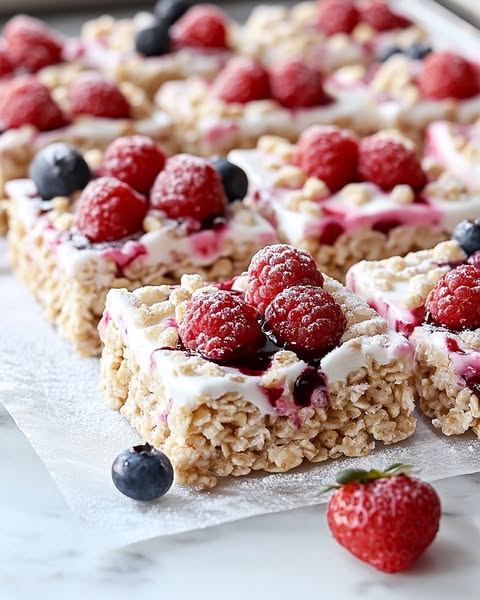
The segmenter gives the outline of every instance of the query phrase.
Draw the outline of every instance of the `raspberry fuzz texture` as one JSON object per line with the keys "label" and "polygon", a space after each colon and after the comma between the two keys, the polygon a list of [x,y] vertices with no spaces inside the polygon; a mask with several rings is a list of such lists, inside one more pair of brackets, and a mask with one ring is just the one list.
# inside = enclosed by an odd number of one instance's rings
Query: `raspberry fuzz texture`
{"label": "raspberry fuzz texture", "polygon": [[357,173],[358,155],[358,141],[353,133],[333,127],[317,125],[309,128],[303,132],[298,141],[294,161],[308,176],[322,179],[332,192],[336,192],[350,182],[354,181]]}
{"label": "raspberry fuzz texture", "polygon": [[174,24],[171,30],[171,36],[174,43],[177,47],[189,46],[203,48],[227,48],[227,26],[224,15],[216,7],[208,5],[198,5],[191,8]]}
{"label": "raspberry fuzz texture", "polygon": [[236,57],[228,62],[226,66],[217,77],[212,87],[212,94],[221,100],[228,103],[239,103],[244,104],[253,101],[266,99],[271,97],[270,83],[268,72],[259,62],[247,57]]}
{"label": "raspberry fuzz texture", "polygon": [[480,327],[480,269],[473,265],[469,264],[460,266],[448,272],[440,278],[426,299],[426,308],[435,323],[456,331],[466,329],[474,329]]}
{"label": "raspberry fuzz texture", "polygon": [[70,88],[69,97],[72,115],[77,115],[86,114],[101,118],[124,119],[130,118],[131,114],[130,106],[126,98],[115,83],[107,81],[98,75],[89,73],[78,77]]}
{"label": "raspberry fuzz texture", "polygon": [[272,67],[270,71],[270,82],[272,97],[285,107],[290,108],[303,108],[320,105],[328,103],[330,99],[324,90],[323,85],[323,77],[320,71],[308,65],[302,60],[293,58],[284,60],[279,62]]}
{"label": "raspberry fuzz texture", "polygon": [[112,176],[128,184],[140,193],[147,195],[152,187],[158,173],[164,168],[166,160],[165,154],[150,137],[139,135],[118,138],[106,150],[101,167],[101,174]]}
{"label": "raspberry fuzz texture", "polygon": [[169,217],[173,219],[189,218],[201,222],[206,219],[224,215],[227,200],[219,173],[206,160],[186,154],[179,154],[168,159],[164,170],[159,173],[152,188],[150,199],[152,206],[164,212]]}
{"label": "raspberry fuzz texture", "polygon": [[268,306],[265,312],[265,325],[274,336],[277,342],[304,357],[317,357],[337,345],[345,329],[346,320],[341,308],[331,295],[319,287],[299,285],[286,288],[276,296]]}
{"label": "raspberry fuzz texture", "polygon": [[244,302],[241,298],[223,290],[219,290],[212,293],[202,292],[194,295],[188,303],[183,319],[179,326],[179,333],[184,345],[188,350],[197,352],[208,359],[216,361],[231,361],[244,358],[251,353],[255,353],[264,343],[264,335],[259,324],[258,315],[254,308]]}
{"label": "raspberry fuzz texture", "polygon": [[246,301],[255,306],[260,313],[264,314],[267,307],[274,298],[286,288],[298,285],[310,285],[322,287],[324,282],[323,276],[318,269],[314,260],[308,252],[285,244],[276,244],[264,248],[257,252],[251,260],[248,271],[248,283],[246,293]]}
{"label": "raspberry fuzz texture", "polygon": [[480,90],[478,74],[472,63],[452,52],[444,51],[439,52],[431,52],[423,61],[421,70],[418,76],[417,83],[421,96],[428,99],[441,100],[450,98],[459,99],[464,99],[469,98],[477,94]]}
{"label": "raspberry fuzz texture", "polygon": [[77,225],[79,230],[92,242],[104,242],[116,240],[140,230],[148,208],[146,199],[127,184],[111,177],[104,176],[92,181],[87,185],[81,194],[78,203]]}
{"label": "raspberry fuzz texture", "polygon": [[400,141],[380,135],[374,135],[361,139],[359,150],[359,165],[358,170],[360,177],[367,181],[371,182],[386,190],[392,190],[396,185],[405,184],[410,186],[415,190],[420,190],[426,183],[426,177],[416,153]]}

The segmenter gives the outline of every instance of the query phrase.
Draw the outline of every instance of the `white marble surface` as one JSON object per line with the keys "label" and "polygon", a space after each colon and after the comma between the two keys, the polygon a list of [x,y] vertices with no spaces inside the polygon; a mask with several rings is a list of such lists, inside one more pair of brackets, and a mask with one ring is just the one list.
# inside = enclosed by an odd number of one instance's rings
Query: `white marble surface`
{"label": "white marble surface", "polygon": [[333,541],[326,526],[324,507],[309,508],[249,519],[228,525],[162,539],[156,539],[111,551],[102,551],[102,541],[72,515],[37,456],[6,413],[0,408],[0,600],[67,599],[125,599],[150,597],[204,600],[221,599],[236,600],[270,598],[277,600],[302,600],[334,598],[338,600],[430,600],[452,600],[457,594],[463,600],[478,599],[478,566],[480,562],[480,474],[448,479],[435,484],[443,503],[441,530],[434,544],[410,572],[398,575],[384,575],[353,558]]}

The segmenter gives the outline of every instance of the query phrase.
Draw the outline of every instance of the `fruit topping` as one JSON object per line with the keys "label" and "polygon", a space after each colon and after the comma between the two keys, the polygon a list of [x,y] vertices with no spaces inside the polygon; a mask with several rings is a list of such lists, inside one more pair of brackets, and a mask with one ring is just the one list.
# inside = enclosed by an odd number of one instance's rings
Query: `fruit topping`
{"label": "fruit topping", "polygon": [[31,72],[36,72],[47,66],[59,63],[62,57],[63,44],[59,38],[50,32],[46,25],[39,20],[23,15],[18,15],[9,20],[3,31],[3,36],[5,40],[9,58],[15,67],[25,69]]}
{"label": "fruit topping", "polygon": [[275,244],[259,250],[252,258],[248,269],[248,283],[246,293],[246,301],[256,307],[260,314],[264,314],[267,307],[274,298],[285,289],[292,286],[306,285],[322,287],[324,280],[311,255],[306,251],[284,244]]}
{"label": "fruit topping", "polygon": [[226,20],[222,12],[212,5],[204,5],[194,6],[185,12],[182,17],[178,19],[171,29],[171,34],[174,44],[178,47],[190,46],[202,48],[227,48],[227,25]]}
{"label": "fruit topping", "polygon": [[220,176],[228,201],[233,202],[237,200],[241,200],[246,196],[248,189],[248,179],[246,173],[238,166],[223,158],[217,158],[212,161],[212,166],[216,169]]}
{"label": "fruit topping", "polygon": [[440,278],[426,299],[426,309],[434,323],[455,331],[466,329],[474,329],[480,327],[480,269],[474,265],[468,264],[457,267],[448,272]]}
{"label": "fruit topping", "polygon": [[216,169],[203,159],[186,154],[179,154],[168,159],[164,170],[160,172],[156,179],[151,192],[150,199],[153,207],[165,212],[167,216],[173,219],[189,218],[201,222],[224,214],[226,206],[226,197],[221,178]]}
{"label": "fruit topping", "polygon": [[116,240],[140,230],[148,207],[146,200],[127,184],[113,177],[104,176],[91,181],[82,192],[78,201],[77,227],[82,233],[93,242],[103,242]]}
{"label": "fruit topping", "polygon": [[375,135],[361,139],[359,149],[359,161],[358,172],[362,179],[373,183],[386,190],[391,190],[397,185],[403,184],[411,186],[415,190],[420,190],[426,183],[426,177],[416,153],[400,141],[381,135]]}
{"label": "fruit topping", "polygon": [[246,103],[252,101],[267,99],[271,97],[270,83],[268,74],[265,68],[258,62],[253,59],[246,57],[236,57],[228,62],[227,66],[220,73],[212,86],[212,94],[225,102],[232,103]]}
{"label": "fruit topping", "polygon": [[113,483],[121,493],[130,498],[141,501],[152,501],[166,494],[173,483],[174,475],[172,464],[166,455],[148,444],[133,447],[119,454],[112,465],[112,475]]}
{"label": "fruit topping", "polygon": [[140,135],[117,138],[106,150],[100,170],[101,174],[112,176],[128,184],[137,191],[143,194],[148,195],[159,172],[164,168],[166,160],[165,155],[158,145],[149,137]]}
{"label": "fruit topping", "polygon": [[174,23],[179,19],[192,7],[192,0],[160,0],[155,4],[154,13],[158,20],[164,22],[168,27]]}
{"label": "fruit topping", "polygon": [[417,79],[417,84],[422,97],[431,99],[440,100],[449,98],[460,99],[470,98],[479,92],[479,84],[478,75],[475,69],[471,63],[465,59],[452,52],[446,51],[432,52],[426,57],[422,63],[422,67]]}
{"label": "fruit topping", "polygon": [[359,12],[351,0],[321,0],[318,4],[316,18],[316,27],[326,35],[329,36],[340,33],[350,34],[359,22]]}
{"label": "fruit topping", "polygon": [[298,108],[315,106],[325,104],[329,102],[330,98],[323,89],[323,77],[320,71],[308,65],[300,59],[293,58],[281,61],[274,65],[270,71],[270,84],[272,97],[285,107],[290,108]]}
{"label": "fruit topping", "polygon": [[57,196],[68,196],[77,190],[81,190],[87,185],[91,178],[90,170],[82,155],[69,144],[59,142],[48,145],[37,153],[31,164],[29,173],[41,197],[48,200]]}
{"label": "fruit topping", "polygon": [[395,29],[401,29],[411,25],[411,21],[406,17],[393,12],[386,2],[383,0],[368,0],[368,1],[360,5],[360,21],[364,22],[377,31],[387,31]]}
{"label": "fruit topping", "polygon": [[386,573],[393,573],[405,570],[422,554],[433,541],[439,528],[441,509],[439,497],[431,485],[409,475],[411,468],[405,465],[395,464],[384,471],[351,469],[338,473],[335,493],[330,498],[327,509],[327,523],[336,541],[359,559]]}
{"label": "fruit topping", "polygon": [[323,180],[331,192],[335,192],[355,179],[357,171],[358,157],[358,141],[354,134],[334,127],[316,125],[304,131],[298,141],[294,161],[308,176]]}
{"label": "fruit topping", "polygon": [[155,22],[152,26],[139,30],[135,35],[135,48],[137,52],[145,56],[159,56],[168,53],[171,48],[171,43],[168,23],[162,22]]}
{"label": "fruit topping", "polygon": [[188,302],[184,316],[179,326],[179,334],[184,345],[188,350],[197,352],[208,359],[216,361],[232,361],[243,358],[251,353],[255,353],[264,343],[265,338],[258,321],[258,315],[255,309],[239,297],[225,290],[219,290],[214,292],[201,292],[193,296]]}
{"label": "fruit topping", "polygon": [[32,125],[42,131],[59,128],[67,123],[60,109],[51,96],[49,89],[37,80],[34,76],[25,75],[16,78],[4,86],[0,95],[0,127],[4,129],[20,127],[24,125]]}
{"label": "fruit topping", "polygon": [[454,229],[452,237],[461,247],[468,256],[480,250],[480,217],[473,220],[466,220],[459,223]]}
{"label": "fruit topping", "polygon": [[3,77],[12,73],[14,67],[5,48],[0,47],[0,77]]}
{"label": "fruit topping", "polygon": [[79,115],[83,114],[106,118],[119,119],[130,118],[131,112],[129,103],[116,84],[106,80],[96,74],[88,73],[78,77],[72,85],[69,92],[69,96],[72,115]]}
{"label": "fruit topping", "polygon": [[345,329],[346,319],[340,306],[331,295],[318,286],[298,285],[285,289],[277,295],[267,307],[265,311],[265,327],[275,338],[276,342],[304,357],[317,357],[332,349],[339,341]]}

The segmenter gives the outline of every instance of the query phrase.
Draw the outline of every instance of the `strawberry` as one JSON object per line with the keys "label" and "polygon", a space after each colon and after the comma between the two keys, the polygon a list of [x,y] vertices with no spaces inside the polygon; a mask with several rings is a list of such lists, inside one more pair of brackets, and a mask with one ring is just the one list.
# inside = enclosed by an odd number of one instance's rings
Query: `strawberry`
{"label": "strawberry", "polygon": [[334,538],[355,556],[365,562],[386,573],[395,573],[406,569],[420,556],[433,541],[438,531],[441,512],[440,500],[434,488],[427,483],[409,475],[411,467],[407,465],[396,464],[383,471],[371,470],[349,469],[338,474],[336,480],[338,485],[332,487],[337,490],[330,499],[327,510],[327,521]]}

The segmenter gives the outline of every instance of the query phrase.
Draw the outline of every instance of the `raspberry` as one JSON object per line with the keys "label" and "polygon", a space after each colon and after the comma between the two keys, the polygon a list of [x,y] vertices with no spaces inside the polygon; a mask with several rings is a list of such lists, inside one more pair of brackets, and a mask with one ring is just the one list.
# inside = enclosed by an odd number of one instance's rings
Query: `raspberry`
{"label": "raspberry", "polygon": [[201,292],[193,296],[188,303],[183,319],[179,326],[179,334],[184,345],[189,350],[197,352],[206,358],[216,361],[230,361],[243,358],[257,351],[264,343],[264,336],[258,321],[258,315],[253,307],[245,303],[241,298],[223,290],[219,290],[212,293]]}
{"label": "raspberry", "polygon": [[101,177],[90,182],[82,192],[78,201],[78,212],[77,225],[80,231],[93,242],[103,242],[116,240],[140,230],[148,208],[145,198],[139,194],[127,184],[112,177]]}
{"label": "raspberry", "polygon": [[294,161],[307,175],[316,177],[324,181],[332,193],[356,179],[358,156],[358,140],[351,132],[333,127],[317,125],[309,128],[303,132],[298,141]]}
{"label": "raspberry", "polygon": [[271,97],[270,85],[268,73],[262,65],[253,59],[246,57],[237,57],[229,61],[229,62],[216,79],[212,87],[212,94],[225,102],[232,103],[240,103],[244,104],[251,101],[266,99]]}
{"label": "raspberry", "polygon": [[451,52],[444,51],[442,52],[432,52],[423,60],[421,70],[417,79],[417,84],[422,97],[441,100],[448,98],[464,99],[476,95],[479,91],[478,75],[472,64],[463,58]]}
{"label": "raspberry", "polygon": [[3,31],[3,35],[6,42],[9,57],[14,66],[23,68],[31,72],[36,72],[46,66],[59,63],[62,58],[63,43],[49,31],[45,24],[38,20],[24,15],[19,15],[9,20]]}
{"label": "raspberry", "polygon": [[319,287],[298,285],[286,289],[276,296],[268,306],[265,312],[265,325],[275,337],[277,342],[305,357],[315,357],[329,350],[337,344],[345,329],[346,320],[341,308],[331,295]]}
{"label": "raspberry", "polygon": [[400,184],[410,185],[415,190],[421,189],[426,183],[426,178],[415,152],[399,141],[383,136],[375,135],[361,139],[359,150],[359,165],[358,170],[361,177],[365,180],[373,183],[386,190],[390,190]]}
{"label": "raspberry", "polygon": [[148,194],[159,172],[164,168],[166,160],[165,155],[152,139],[146,136],[135,135],[127,137],[118,138],[106,149],[101,168],[101,174],[113,176],[129,185],[142,194]]}
{"label": "raspberry", "polygon": [[25,75],[16,78],[3,87],[0,97],[0,127],[5,129],[16,128],[26,125],[34,125],[38,130],[44,131],[59,128],[67,123],[61,110],[51,97],[49,89],[37,80],[34,76]]}
{"label": "raspberry", "polygon": [[377,31],[387,31],[395,29],[400,29],[408,27],[412,22],[406,17],[393,12],[387,4],[387,3],[382,0],[371,0],[360,7],[360,21],[365,22]]}
{"label": "raspberry", "polygon": [[340,33],[351,33],[359,21],[359,13],[357,9],[350,0],[323,0],[318,5],[316,19],[316,27],[326,35],[329,36]]}
{"label": "raspberry", "polygon": [[255,306],[260,313],[264,314],[266,308],[275,297],[286,288],[293,286],[302,285],[323,286],[323,277],[318,269],[314,260],[308,252],[285,244],[276,244],[264,248],[257,252],[251,260],[248,270],[248,283],[246,293],[246,301]]}
{"label": "raspberry", "polygon": [[119,89],[116,84],[110,82],[95,74],[88,73],[78,78],[72,85],[69,92],[69,96],[71,107],[71,111],[73,115],[85,114],[100,117],[116,119],[130,118],[131,114],[130,106],[127,100]]}
{"label": "raspberry", "polygon": [[163,211],[172,219],[191,218],[199,221],[203,221],[208,218],[225,214],[226,198],[219,173],[205,160],[186,154],[179,154],[167,160],[164,170],[160,172],[155,181],[150,196],[152,206]]}
{"label": "raspberry", "polygon": [[225,18],[222,12],[215,7],[210,5],[199,5],[191,8],[174,24],[171,30],[171,36],[174,43],[177,47],[190,46],[205,48],[227,48],[227,26]]}
{"label": "raspberry", "polygon": [[469,264],[460,266],[450,271],[441,277],[426,299],[426,308],[436,324],[444,326],[452,330],[473,329],[480,327],[480,313],[478,309],[480,305],[480,269],[473,265]]}
{"label": "raspberry", "polygon": [[11,74],[14,68],[12,63],[6,50],[0,47],[0,77],[2,77]]}
{"label": "raspberry", "polygon": [[328,103],[330,99],[323,89],[323,75],[316,69],[311,67],[298,58],[283,60],[270,69],[270,81],[272,97],[286,107],[293,108],[309,107]]}

